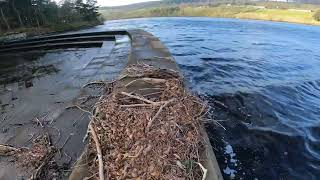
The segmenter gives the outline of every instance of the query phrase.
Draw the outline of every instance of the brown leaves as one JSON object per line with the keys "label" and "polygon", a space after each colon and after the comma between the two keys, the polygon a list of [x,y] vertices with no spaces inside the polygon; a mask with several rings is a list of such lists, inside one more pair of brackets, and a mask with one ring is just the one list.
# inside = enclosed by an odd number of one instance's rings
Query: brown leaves
{"label": "brown leaves", "polygon": [[[181,79],[176,72],[172,72],[167,70],[155,69],[149,66],[141,65],[136,65],[127,69],[127,75],[134,78],[136,72],[138,77],[161,78],[165,77],[165,81],[158,82],[156,87],[161,90],[152,100],[148,99],[142,94],[136,94],[124,93],[116,89],[111,90],[111,94],[101,99],[97,108],[99,116],[93,120],[97,129],[97,134],[99,138],[102,150],[105,173],[108,179],[201,179],[201,169],[197,164],[199,157],[198,152],[203,148],[199,131],[200,122],[198,117],[204,110],[204,106],[199,99],[187,92],[184,87]],[[199,167],[189,170],[177,166],[177,161],[192,163],[191,167]],[[98,162],[91,165],[92,172],[98,172]],[[92,151],[96,152],[94,142],[91,138],[90,145]],[[145,103],[149,105],[141,105]],[[99,118],[103,114],[103,118]]]}

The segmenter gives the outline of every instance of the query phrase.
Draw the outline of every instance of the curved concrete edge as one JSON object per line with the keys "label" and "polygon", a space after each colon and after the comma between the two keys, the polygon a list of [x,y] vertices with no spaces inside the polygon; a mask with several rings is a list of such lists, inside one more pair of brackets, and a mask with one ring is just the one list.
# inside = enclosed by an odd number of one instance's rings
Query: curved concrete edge
{"label": "curved concrete edge", "polygon": [[[128,66],[135,64],[144,64],[151,65],[157,68],[179,71],[179,68],[175,60],[169,51],[161,42],[158,38],[147,32],[142,30],[129,30],[125,31],[131,40],[131,50],[130,55],[128,61]],[[205,151],[201,153],[201,162],[204,167],[208,170],[206,180],[224,180],[222,175],[217,161],[211,145],[206,131],[204,127],[201,127],[201,133],[204,140],[205,146]],[[88,174],[84,170],[86,167],[84,162],[87,162],[88,155],[86,153],[86,149],[79,159],[76,167],[81,167],[81,169],[75,168],[70,176],[69,180],[83,179]],[[126,84],[132,81],[132,78],[123,78],[117,83],[122,84]],[[122,36],[124,31],[113,31],[116,32],[122,32]],[[125,70],[122,74],[122,78],[125,72]],[[131,88],[128,92],[133,90]],[[142,86],[138,85],[134,87]]]}

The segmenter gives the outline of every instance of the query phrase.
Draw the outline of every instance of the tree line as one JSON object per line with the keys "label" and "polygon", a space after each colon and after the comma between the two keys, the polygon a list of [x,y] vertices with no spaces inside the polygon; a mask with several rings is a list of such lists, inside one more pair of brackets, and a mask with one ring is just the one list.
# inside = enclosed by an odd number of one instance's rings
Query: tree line
{"label": "tree line", "polygon": [[0,0],[0,32],[5,31],[9,31],[13,29],[22,28],[30,28],[37,27],[35,28],[46,27],[52,27],[62,25],[67,25],[71,23],[82,22],[88,22],[92,23],[99,22],[99,16],[97,2],[96,0],[62,0],[58,3],[51,0]]}

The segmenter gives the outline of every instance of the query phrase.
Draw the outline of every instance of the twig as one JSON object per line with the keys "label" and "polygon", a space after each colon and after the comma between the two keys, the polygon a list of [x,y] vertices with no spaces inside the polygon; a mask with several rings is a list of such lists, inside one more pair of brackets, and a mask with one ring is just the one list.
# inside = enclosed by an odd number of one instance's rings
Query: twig
{"label": "twig", "polygon": [[212,101],[216,104],[217,104],[221,106],[226,109],[228,109],[228,107],[223,103],[217,100]]}
{"label": "twig", "polygon": [[203,172],[203,175],[202,180],[205,180],[207,175],[207,171],[209,171],[205,168],[203,166],[201,163],[195,163],[199,165]]}
{"label": "twig", "polygon": [[84,109],[78,105],[74,105],[72,106],[66,107],[66,109],[77,108],[82,111],[85,112],[86,112],[92,115],[92,112],[89,111]]}
{"label": "twig", "polygon": [[222,124],[217,121],[212,121],[221,127],[225,130],[227,129],[222,125]]}
{"label": "twig", "polygon": [[220,122],[224,120],[219,120],[209,119],[207,119],[202,122],[206,123],[211,122],[221,127],[225,130],[227,129],[220,123],[218,122],[221,121]]}
{"label": "twig", "polygon": [[138,91],[142,91],[151,90],[159,90],[163,89],[159,87],[155,87],[153,88],[144,88],[138,89]]}
{"label": "twig", "polygon": [[72,134],[69,134],[69,135],[64,142],[60,148],[58,148],[58,152],[60,156],[60,160],[62,157],[62,156],[61,152],[64,147],[69,140]]}
{"label": "twig", "polygon": [[24,145],[28,143],[28,142],[32,140],[35,134],[33,133],[28,135],[32,137],[28,139],[24,144]]}
{"label": "twig", "polygon": [[139,150],[134,156],[130,156],[130,155],[127,157],[132,158],[136,158],[140,156],[142,152],[143,148],[144,149],[142,145]]}
{"label": "twig", "polygon": [[144,107],[153,106],[150,104],[132,104],[128,105],[120,105],[120,108],[125,108],[138,107]]}
{"label": "twig", "polygon": [[5,114],[2,120],[3,121],[5,121],[7,117]]}
{"label": "twig", "polygon": [[148,132],[152,124],[158,116],[159,116],[163,109],[165,107],[170,103],[174,101],[176,99],[173,99],[169,100],[165,102],[164,103],[159,109],[158,111],[155,115],[148,123],[148,124],[146,128],[146,132]]}
{"label": "twig", "polygon": [[143,101],[150,104],[157,105],[158,103],[151,101],[145,98],[133,95],[125,92],[121,92],[121,94],[129,97]]}
{"label": "twig", "polygon": [[[203,103],[201,110],[198,115],[195,116],[198,118],[200,118],[204,116],[208,113],[209,109],[207,107],[207,103]],[[201,104],[201,103],[194,101],[195,102],[199,104]],[[207,109],[207,110],[204,114],[203,112]]]}
{"label": "twig", "polygon": [[75,126],[81,118],[82,121],[84,117],[82,116],[84,116],[84,112],[83,112],[80,117],[80,118],[75,119],[72,125],[73,126]]}
{"label": "twig", "polygon": [[73,134],[69,134],[69,135],[66,139],[62,146],[59,148],[60,150],[63,149],[66,144],[69,140],[72,135]]}
{"label": "twig", "polygon": [[152,92],[154,93],[150,93],[143,95],[145,97],[155,95],[163,93],[161,92]]}
{"label": "twig", "polygon": [[144,81],[151,84],[158,84],[166,82],[166,81],[165,79],[153,78],[138,78],[140,79],[136,79],[132,81],[125,85],[125,87],[127,87],[134,83],[138,81]]}
{"label": "twig", "polygon": [[44,127],[40,120],[36,117],[35,120],[37,121],[37,125],[41,124],[39,125],[43,128]]}
{"label": "twig", "polygon": [[77,99],[83,101],[79,103],[81,104],[84,104],[89,101],[89,100],[94,99],[101,97],[101,95],[91,95]]}
{"label": "twig", "polygon": [[71,162],[72,158],[73,157],[69,156],[65,151],[64,153],[69,159],[67,164],[69,164]]}
{"label": "twig", "polygon": [[102,84],[106,85],[107,83],[108,82],[100,81],[93,81],[95,82],[90,82],[82,86],[82,88],[84,88],[90,85],[97,84]]}
{"label": "twig", "polygon": [[0,156],[5,156],[9,155],[13,152],[15,152],[19,150],[19,149],[6,145],[1,145],[0,143]]}
{"label": "twig", "polygon": [[104,180],[104,168],[103,164],[102,153],[99,141],[96,133],[92,124],[89,125],[90,129],[90,130],[92,134],[93,139],[95,142],[96,147],[97,151],[97,153],[99,164],[99,176],[100,180]]}

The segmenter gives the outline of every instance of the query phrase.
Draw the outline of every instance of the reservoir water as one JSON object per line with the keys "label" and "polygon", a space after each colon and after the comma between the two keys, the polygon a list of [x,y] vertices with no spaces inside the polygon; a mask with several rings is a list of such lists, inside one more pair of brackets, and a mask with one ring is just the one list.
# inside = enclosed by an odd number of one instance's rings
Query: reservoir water
{"label": "reservoir water", "polygon": [[149,18],[147,19],[138,19],[109,21],[104,24],[86,31],[98,31],[110,29],[121,29],[140,28],[152,33],[161,39],[170,50],[176,59],[183,73],[190,88],[208,102],[210,109],[207,129],[225,179],[293,179],[302,180],[319,179],[320,173],[320,27],[314,26],[262,21],[229,19],[201,18]]}

